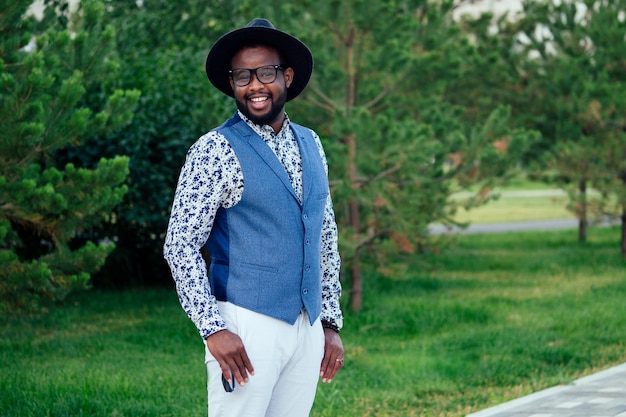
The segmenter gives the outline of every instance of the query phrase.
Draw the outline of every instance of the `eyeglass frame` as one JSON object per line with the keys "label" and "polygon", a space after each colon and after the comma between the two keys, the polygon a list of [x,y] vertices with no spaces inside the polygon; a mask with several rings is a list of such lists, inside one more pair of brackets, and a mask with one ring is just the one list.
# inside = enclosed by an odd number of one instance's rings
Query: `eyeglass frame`
{"label": "eyeglass frame", "polygon": [[[281,64],[275,64],[273,65],[266,65],[255,68],[234,68],[229,70],[229,75],[233,82],[237,87],[244,87],[248,85],[252,82],[252,73],[259,82],[265,85],[275,82],[278,74],[278,70],[284,70],[287,68]],[[258,76],[257,71],[262,68],[273,68],[275,71],[274,77],[271,81],[265,82],[261,80]],[[234,71],[238,70],[246,70],[250,73],[250,78],[248,82],[244,84],[238,84],[233,75]]]}

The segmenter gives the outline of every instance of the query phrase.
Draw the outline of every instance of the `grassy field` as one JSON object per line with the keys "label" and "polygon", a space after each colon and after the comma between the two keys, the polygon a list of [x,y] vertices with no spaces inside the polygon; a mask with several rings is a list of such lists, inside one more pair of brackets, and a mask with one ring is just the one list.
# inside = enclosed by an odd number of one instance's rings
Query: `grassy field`
{"label": "grassy field", "polygon": [[[468,211],[460,209],[455,218],[458,222],[483,223],[496,223],[532,220],[545,220],[574,218],[574,214],[566,209],[569,199],[563,190],[555,189],[553,185],[526,179],[522,177],[513,179],[502,189],[494,190],[494,194],[498,195],[497,199],[491,201],[487,204]],[[462,200],[473,194],[466,192],[460,192],[452,196],[456,200]],[[592,189],[589,193],[591,199],[595,194]]]}
{"label": "grassy field", "polygon": [[399,281],[369,276],[364,312],[351,324],[348,357],[358,370],[347,378],[357,395],[348,400],[360,405],[357,412],[319,413],[324,416],[342,415],[361,416],[459,416],[554,385],[567,382],[598,369],[626,360],[626,317],[622,314],[626,292],[626,264],[618,255],[618,229],[593,229],[589,244],[582,246],[575,243],[576,231],[512,233],[503,235],[461,236],[455,248],[428,260],[427,272],[415,272],[412,277]]}
{"label": "grassy field", "polygon": [[[626,317],[623,313],[626,296],[626,263],[619,257],[617,229],[592,228],[587,245],[576,244],[576,230],[461,236],[451,249],[408,266],[411,272],[401,279],[383,278],[372,272],[365,275],[366,287],[363,312],[347,315],[343,338],[346,349],[346,366],[331,384],[320,385],[312,417],[422,416],[459,416],[626,361]],[[53,308],[46,314],[19,318],[3,318],[0,325],[0,415],[4,417],[206,416],[206,398],[202,343],[179,306],[172,289],[151,289],[120,292],[93,291],[71,296],[64,305]]]}
{"label": "grassy field", "polygon": [[[500,194],[499,198],[483,206],[467,211],[462,209],[457,213],[456,220],[460,222],[481,223],[497,223],[530,220],[544,220],[574,218],[574,214],[566,209],[568,199],[566,195],[559,190],[528,190],[524,191],[507,191]],[[462,194],[456,198],[463,198]]]}
{"label": "grassy field", "polygon": [[[460,222],[483,223],[495,223],[530,220],[546,220],[572,218],[573,214],[566,209],[568,201],[567,195],[561,190],[556,189],[551,185],[519,177],[511,180],[504,189],[494,190],[494,194],[500,196],[495,200],[491,201],[487,204],[468,211],[460,209],[455,219]],[[462,200],[472,194],[465,192],[459,192],[452,197],[458,200]]]}

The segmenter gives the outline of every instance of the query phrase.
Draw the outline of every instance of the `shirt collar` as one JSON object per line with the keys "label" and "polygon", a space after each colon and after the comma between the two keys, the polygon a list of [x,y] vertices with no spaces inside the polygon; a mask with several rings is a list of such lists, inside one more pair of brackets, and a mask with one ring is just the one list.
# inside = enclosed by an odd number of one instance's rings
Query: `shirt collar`
{"label": "shirt collar", "polygon": [[260,125],[253,122],[242,113],[238,109],[238,113],[242,120],[247,124],[258,134],[262,137],[268,137],[268,135],[280,137],[286,132],[288,131],[290,125],[290,121],[288,116],[285,112],[285,118],[282,126],[280,130],[277,134],[274,133],[274,129],[269,125]]}

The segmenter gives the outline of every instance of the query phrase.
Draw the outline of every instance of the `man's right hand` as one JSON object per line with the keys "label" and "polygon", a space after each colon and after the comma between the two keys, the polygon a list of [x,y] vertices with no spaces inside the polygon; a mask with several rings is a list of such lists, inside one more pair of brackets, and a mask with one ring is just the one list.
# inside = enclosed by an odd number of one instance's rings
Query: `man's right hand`
{"label": "man's right hand", "polygon": [[222,330],[212,334],[206,338],[206,343],[210,352],[219,364],[225,379],[232,384],[231,377],[231,372],[239,385],[242,386],[249,381],[248,374],[254,375],[254,370],[247,354],[241,338],[228,330]]}

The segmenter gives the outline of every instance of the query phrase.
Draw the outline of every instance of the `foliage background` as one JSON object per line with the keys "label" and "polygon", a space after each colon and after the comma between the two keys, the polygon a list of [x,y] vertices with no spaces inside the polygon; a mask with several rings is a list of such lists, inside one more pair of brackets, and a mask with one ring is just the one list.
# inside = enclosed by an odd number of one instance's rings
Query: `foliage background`
{"label": "foliage background", "polygon": [[[441,238],[426,233],[431,222],[458,223],[458,213],[498,198],[494,191],[522,170],[569,191],[571,211],[583,221],[601,213],[624,217],[625,11],[624,0],[562,2],[559,7],[527,1],[523,14],[512,20],[487,14],[473,18],[450,18],[461,2],[416,0],[237,1],[84,1],[74,17],[65,0],[47,0],[44,20],[20,19],[30,0],[0,0],[0,124],[0,240],[0,293],[4,303],[39,305],[45,290],[56,300],[93,282],[98,291],[71,295],[48,312],[6,315],[0,327],[0,408],[5,415],[178,415],[205,413],[204,370],[193,358],[202,354],[195,330],[178,305],[160,252],[173,190],[186,150],[197,138],[233,112],[235,106],[207,83],[203,63],[212,40],[260,15],[307,42],[316,56],[316,71],[309,90],[287,108],[292,118],[319,131],[328,153],[345,263],[346,305],[360,295],[360,314],[346,314],[347,366],[332,385],[320,387],[314,415],[460,415],[624,361],[624,262],[614,247],[626,228],[592,229],[584,244],[575,244],[576,236],[569,232]],[[15,202],[30,220],[41,218],[64,227],[46,235],[15,229]],[[59,107],[67,122],[51,136],[42,135]],[[33,280],[22,270],[7,274],[12,265],[33,267],[45,280]],[[65,288],[51,286],[49,276],[65,272],[71,278]],[[587,188],[598,189],[597,212],[588,209]],[[80,207],[102,202],[83,219]],[[31,163],[25,169],[18,163],[23,151]],[[89,264],[80,259],[82,247],[91,253]],[[37,35],[35,53],[23,49]],[[112,293],[102,288],[140,288]],[[80,57],[93,57],[94,66],[85,65]],[[167,291],[142,287],[167,284]],[[50,254],[63,262],[48,264]]]}
{"label": "foliage background", "polygon": [[[326,0],[321,2],[177,1],[83,0],[73,16],[66,0],[45,0],[46,12],[42,21],[16,19],[15,34],[25,44],[32,34],[71,38],[76,31],[85,31],[75,39],[98,39],[106,45],[106,53],[89,43],[73,49],[74,54],[91,52],[105,71],[96,82],[86,83],[79,107],[103,110],[107,92],[135,91],[124,106],[135,104],[132,121],[123,111],[112,111],[119,129],[90,129],[78,140],[57,147],[47,157],[57,167],[71,165],[95,170],[101,158],[128,157],[127,191],[120,204],[107,206],[104,215],[72,237],[74,244],[106,241],[116,244],[104,267],[91,278],[101,288],[172,284],[161,251],[173,191],[187,148],[200,136],[234,112],[234,104],[206,82],[203,61],[212,43],[224,33],[258,16],[268,17],[279,28],[298,36],[310,46],[317,60],[313,79],[302,97],[287,106],[291,118],[320,132],[328,155],[344,265],[345,301],[358,311],[363,299],[362,269],[376,269],[378,274],[392,276],[405,274],[408,260],[445,249],[448,243],[427,233],[429,223],[459,224],[458,212],[472,209],[497,198],[497,188],[524,171],[569,191],[569,208],[581,221],[580,240],[585,240],[584,226],[605,215],[625,217],[624,108],[624,0],[588,1],[556,5],[525,1],[523,12],[515,16],[495,16],[489,13],[471,17],[456,13],[471,1],[384,0]],[[68,55],[55,55],[49,50],[46,59],[80,69],[80,62]],[[598,199],[589,200],[587,190],[592,187],[601,191]],[[89,10],[97,11],[97,20],[85,23]],[[626,257],[626,226],[622,230],[622,253]],[[465,199],[452,198],[459,190],[469,193]]]}
{"label": "foliage background", "polygon": [[72,16],[72,31],[64,26],[70,20],[59,20],[50,10],[39,23],[33,18],[21,18],[31,2],[22,1],[2,1],[0,11],[0,118],[2,125],[0,134],[0,313],[12,309],[31,309],[62,298],[70,292],[89,287],[91,274],[98,270],[114,247],[110,242],[86,238],[86,231],[102,223],[127,190],[128,157],[117,154],[104,158],[100,155],[89,168],[55,157],[62,149],[79,146],[85,138],[95,134],[106,134],[122,127],[132,118],[132,109],[139,96],[138,90],[116,89],[110,85],[118,67],[114,45],[115,30],[102,22],[103,4],[87,2],[80,15]]}
{"label": "foliage background", "polygon": [[[90,138],[88,153],[79,148],[69,159],[91,164],[100,155],[122,152],[130,156],[130,191],[116,211],[115,223],[102,227],[118,239],[118,248],[95,281],[107,285],[147,284],[169,281],[169,274],[161,257],[161,247],[175,182],[187,148],[202,134],[235,111],[231,100],[222,96],[208,84],[202,66],[209,47],[224,32],[244,25],[253,17],[261,15],[270,18],[276,26],[301,38],[313,49],[317,65],[311,87],[302,99],[289,104],[288,112],[294,120],[317,129],[325,144],[331,168],[332,189],[341,230],[341,246],[347,278],[353,268],[360,269],[359,250],[365,251],[364,262],[386,262],[390,253],[413,253],[430,247],[427,225],[434,221],[454,223],[454,214],[460,204],[468,207],[488,201],[487,191],[508,178],[521,154],[536,137],[514,128],[507,108],[494,103],[475,120],[465,117],[466,111],[449,98],[478,55],[449,18],[454,5],[447,1],[435,6],[424,2],[327,2],[295,6],[288,2],[272,2],[261,5],[244,1],[204,4],[192,1],[173,6],[156,2],[107,1],[108,16],[118,32],[120,55],[126,57],[119,86],[139,88],[142,92],[141,105],[132,123],[123,132]],[[475,197],[461,202],[447,198],[459,186],[477,189]],[[453,169],[448,169],[448,154],[464,155]],[[490,143],[505,138],[507,147],[501,153]],[[349,68],[347,60],[351,55],[354,65]],[[349,148],[350,141],[356,145],[352,154]],[[345,43],[350,35],[354,45]]]}

